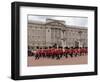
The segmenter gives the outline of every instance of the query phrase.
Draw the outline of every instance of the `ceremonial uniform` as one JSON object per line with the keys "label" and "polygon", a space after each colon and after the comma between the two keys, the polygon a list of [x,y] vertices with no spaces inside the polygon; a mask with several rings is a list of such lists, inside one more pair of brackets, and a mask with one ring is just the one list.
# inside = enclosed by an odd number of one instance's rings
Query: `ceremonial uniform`
{"label": "ceremonial uniform", "polygon": [[60,59],[60,57],[59,50],[57,49],[55,49],[55,53],[56,59]]}
{"label": "ceremonial uniform", "polygon": [[39,59],[39,50],[36,50],[35,59]]}
{"label": "ceremonial uniform", "polygon": [[78,56],[78,49],[76,49],[78,48],[74,49],[74,53],[75,57]]}
{"label": "ceremonial uniform", "polygon": [[68,58],[68,54],[69,50],[67,49],[65,49],[64,54],[66,58]]}
{"label": "ceremonial uniform", "polygon": [[71,49],[69,49],[69,54],[72,58],[73,56],[73,50]]}

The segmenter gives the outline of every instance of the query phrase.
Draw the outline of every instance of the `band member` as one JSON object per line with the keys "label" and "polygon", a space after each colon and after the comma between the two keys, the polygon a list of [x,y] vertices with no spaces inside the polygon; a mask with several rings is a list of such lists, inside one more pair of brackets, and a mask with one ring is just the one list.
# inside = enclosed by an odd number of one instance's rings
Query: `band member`
{"label": "band member", "polygon": [[84,51],[84,52],[86,56],[88,52],[88,48],[86,47],[85,46]]}
{"label": "band member", "polygon": [[61,58],[61,49],[59,48],[57,49],[56,47],[55,51],[55,55],[57,60]]}
{"label": "band member", "polygon": [[71,58],[72,56],[73,58],[73,47],[72,47],[71,48],[70,47],[68,51]]}
{"label": "band member", "polygon": [[48,59],[49,58],[51,57],[51,51],[48,47],[48,49],[46,49],[46,53]]}
{"label": "band member", "polygon": [[62,47],[58,47],[60,48],[56,48],[54,54],[55,52],[55,56],[58,61],[62,56],[63,54],[63,50]]}
{"label": "band member", "polygon": [[81,48],[81,54],[83,57],[84,53],[85,48]]}
{"label": "band member", "polygon": [[40,49],[38,46],[37,49],[33,51],[28,49],[28,56],[34,56],[35,58],[36,59],[43,58],[41,57],[46,58],[50,58],[59,60],[63,57],[68,58],[70,55],[71,59],[73,57],[82,56],[83,55],[84,57],[85,53],[87,56],[88,51],[87,47],[83,48],[79,47],[80,48],[76,47],[75,48],[73,47],[69,47],[71,48],[66,47],[63,49],[64,48],[60,46],[57,48],[56,46],[52,47],[50,45],[49,49],[48,47],[45,47],[44,50],[41,46]]}
{"label": "band member", "polygon": [[43,53],[43,58],[46,58],[47,56],[47,47],[44,48],[46,49],[43,49],[44,55]]}
{"label": "band member", "polygon": [[78,55],[78,47],[77,47],[73,49],[73,53],[76,58]]}
{"label": "band member", "polygon": [[87,55],[88,52],[86,51],[88,51],[86,47],[84,47],[83,50],[83,55]]}
{"label": "band member", "polygon": [[51,56],[53,60],[56,56],[55,53],[55,48],[53,46],[51,49],[51,54],[53,56]]}
{"label": "band member", "polygon": [[68,47],[65,47],[64,51],[64,55],[67,59],[68,57]]}
{"label": "band member", "polygon": [[45,49],[41,48],[40,48],[39,52],[40,50],[40,55],[39,56],[44,58],[45,56]]}
{"label": "band member", "polygon": [[49,50],[50,56],[53,60],[55,57],[54,52],[54,48],[52,46]]}
{"label": "band member", "polygon": [[35,59],[39,59],[40,51],[38,46],[35,54]]}

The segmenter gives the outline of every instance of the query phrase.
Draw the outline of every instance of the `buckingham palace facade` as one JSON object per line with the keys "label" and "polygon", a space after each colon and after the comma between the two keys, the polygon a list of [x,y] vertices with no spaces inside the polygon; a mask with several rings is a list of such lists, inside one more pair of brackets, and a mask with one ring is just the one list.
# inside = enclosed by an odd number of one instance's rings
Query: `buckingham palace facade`
{"label": "buckingham palace facade", "polygon": [[88,40],[88,36],[87,32],[88,34],[87,30],[88,31],[87,27],[82,27],[76,26],[66,25],[65,21],[52,19],[46,19],[46,22],[34,21],[28,21],[28,46],[36,49],[36,47],[42,47],[40,48],[48,47],[52,46],[56,44],[57,46],[68,47],[87,47]]}

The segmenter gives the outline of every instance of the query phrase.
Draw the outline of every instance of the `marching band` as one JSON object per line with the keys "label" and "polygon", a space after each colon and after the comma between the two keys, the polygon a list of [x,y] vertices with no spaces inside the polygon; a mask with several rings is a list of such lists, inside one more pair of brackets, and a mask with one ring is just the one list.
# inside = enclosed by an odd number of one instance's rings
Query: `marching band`
{"label": "marching band", "polygon": [[70,57],[72,57],[70,58],[80,56],[87,55],[88,51],[88,48],[86,47],[74,47],[76,48],[72,47],[68,48],[69,47],[62,48],[64,47],[57,47],[59,48],[55,47],[48,47],[50,48],[45,47],[44,49],[37,47],[37,50],[28,50],[28,56],[32,56],[36,58],[35,59],[43,58],[47,58],[56,59],[58,60],[62,58],[63,57],[67,58]]}

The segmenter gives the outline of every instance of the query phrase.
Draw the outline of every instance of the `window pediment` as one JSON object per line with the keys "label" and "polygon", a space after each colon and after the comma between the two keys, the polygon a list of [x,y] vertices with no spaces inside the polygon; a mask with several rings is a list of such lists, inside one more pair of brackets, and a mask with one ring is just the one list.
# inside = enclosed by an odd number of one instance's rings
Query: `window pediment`
{"label": "window pediment", "polygon": [[46,23],[46,25],[57,26],[64,27],[66,26],[62,23],[58,22],[50,22]]}

